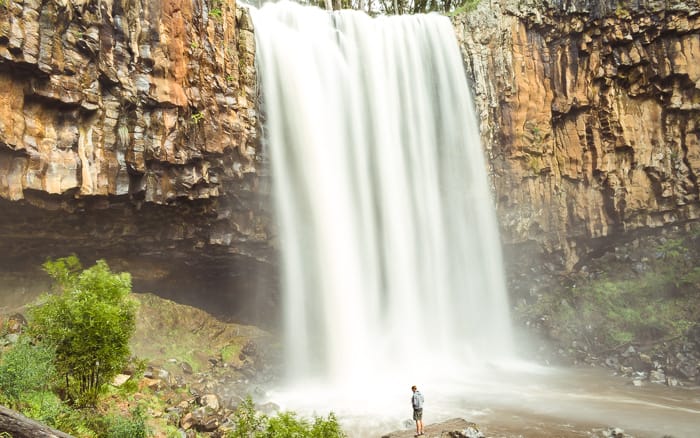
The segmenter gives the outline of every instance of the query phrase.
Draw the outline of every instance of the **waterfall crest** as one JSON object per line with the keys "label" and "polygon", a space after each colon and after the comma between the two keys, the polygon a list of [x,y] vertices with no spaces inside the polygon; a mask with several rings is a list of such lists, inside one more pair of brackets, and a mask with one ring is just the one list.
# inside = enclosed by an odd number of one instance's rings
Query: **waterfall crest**
{"label": "waterfall crest", "polygon": [[348,384],[399,372],[408,378],[441,370],[445,364],[473,364],[507,357],[513,349],[498,235],[476,120],[458,47],[449,19],[438,15],[405,16],[372,18],[355,11],[328,12],[283,1],[253,11],[265,121],[264,129],[269,150],[281,244],[287,364],[291,377],[318,377]]}

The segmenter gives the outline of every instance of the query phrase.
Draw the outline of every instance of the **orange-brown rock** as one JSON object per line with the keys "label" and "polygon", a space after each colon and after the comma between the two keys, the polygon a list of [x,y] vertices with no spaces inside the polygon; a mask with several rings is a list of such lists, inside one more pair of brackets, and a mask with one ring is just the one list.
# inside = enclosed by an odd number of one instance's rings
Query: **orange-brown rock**
{"label": "orange-brown rock", "polygon": [[700,170],[700,8],[697,1],[641,2],[530,0],[482,1],[477,10],[454,19],[469,73],[473,76],[476,101],[481,114],[481,131],[487,150],[504,241],[513,245],[533,241],[550,252],[560,253],[569,269],[606,238],[645,228],[700,219],[699,178]]}
{"label": "orange-brown rock", "polygon": [[[48,256],[63,256],[75,251],[88,262],[104,257],[118,269],[134,270],[136,283],[148,288],[167,279],[192,301],[203,291],[227,289],[233,275],[246,277],[270,260],[269,215],[264,198],[267,192],[259,142],[253,25],[247,11],[236,6],[235,0],[210,1],[200,0],[10,0],[0,4],[0,210],[0,272],[39,264]],[[251,285],[239,278],[237,288],[247,288]]]}
{"label": "orange-brown rock", "polygon": [[166,0],[151,2],[143,0],[43,2],[39,0],[14,1],[0,8],[0,168],[4,179],[0,180],[0,197],[11,200],[25,199],[30,189],[50,194],[72,194],[77,197],[96,195],[142,195],[147,202],[166,203],[180,197],[195,199],[221,195],[223,178],[254,173],[256,156],[255,127],[257,120],[254,91],[255,82],[253,33],[247,12],[236,8],[234,2],[224,3],[215,15],[209,10],[207,2],[188,0]]}

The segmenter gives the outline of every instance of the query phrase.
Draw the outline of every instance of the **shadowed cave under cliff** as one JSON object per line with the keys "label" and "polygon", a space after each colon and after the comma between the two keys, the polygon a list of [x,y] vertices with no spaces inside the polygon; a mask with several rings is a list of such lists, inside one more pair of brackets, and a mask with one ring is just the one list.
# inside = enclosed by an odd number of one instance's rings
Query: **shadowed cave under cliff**
{"label": "shadowed cave under cliff", "polygon": [[19,308],[50,288],[49,278],[40,267],[47,259],[76,254],[85,267],[100,259],[105,259],[113,270],[129,272],[132,276],[134,291],[153,293],[180,303],[198,307],[222,319],[271,328],[277,327],[278,319],[278,275],[273,252],[256,242],[235,247],[205,243],[208,236],[201,234],[211,219],[210,201],[194,201],[186,205],[168,206],[146,203],[138,205],[126,199],[83,200],[78,208],[74,199],[44,196],[42,209],[25,201],[11,202],[0,199],[0,231],[0,290],[6,310]]}

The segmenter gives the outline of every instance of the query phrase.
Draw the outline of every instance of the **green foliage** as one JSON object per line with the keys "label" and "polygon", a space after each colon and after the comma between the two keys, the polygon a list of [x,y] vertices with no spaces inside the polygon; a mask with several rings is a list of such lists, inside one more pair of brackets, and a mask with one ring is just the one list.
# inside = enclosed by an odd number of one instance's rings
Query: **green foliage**
{"label": "green foliage", "polygon": [[616,7],[615,14],[616,17],[620,19],[626,19],[631,17],[630,11],[625,7],[624,2],[619,2]]}
{"label": "green foliage", "polygon": [[283,412],[277,416],[269,419],[265,435],[269,437],[288,438],[293,438],[305,436],[305,434],[310,428],[308,421],[298,418],[294,412]]}
{"label": "green foliage", "polygon": [[269,417],[256,411],[252,399],[248,396],[238,407],[234,416],[234,430],[227,435],[228,438],[342,438],[346,437],[333,413],[326,418],[322,417],[315,417],[313,422],[299,417],[293,412],[281,412],[277,416]]}
{"label": "green foliage", "polygon": [[81,271],[80,263],[75,256],[45,262],[44,269],[58,284],[56,293],[43,296],[38,304],[29,310],[31,334],[54,348],[56,353],[54,362],[66,397],[80,406],[94,405],[101,390],[126,364],[130,355],[129,340],[134,332],[137,302],[129,297],[131,290],[131,279],[128,273],[113,274],[102,259],[93,266]]}
{"label": "green foliage", "polygon": [[235,358],[239,356],[241,350],[241,346],[236,344],[229,344],[221,349],[221,357],[224,362],[229,363]]}
{"label": "green foliage", "polygon": [[527,165],[529,169],[534,175],[538,175],[541,171],[541,166],[540,159],[535,156],[529,155],[527,161]]}
{"label": "green foliage", "polygon": [[138,383],[143,377],[148,363],[144,360],[134,359],[132,361],[135,367],[135,369],[130,378],[119,387],[117,391],[122,397],[126,397],[133,394],[137,392],[139,388]]}
{"label": "green foliage", "polygon": [[204,119],[204,115],[200,112],[195,112],[190,116],[191,122],[191,123],[196,125],[197,124]]}
{"label": "green foliage", "polygon": [[683,336],[700,317],[700,269],[697,265],[693,239],[680,239],[667,239],[648,250],[655,258],[645,260],[646,267],[642,273],[624,273],[608,265],[607,273],[587,281],[577,280],[559,290],[546,294],[532,307],[519,307],[519,312],[527,318],[540,320],[552,337],[569,345],[574,341],[582,341],[594,350],[607,347],[615,347],[629,343],[641,344]]}
{"label": "green foliage", "polygon": [[219,8],[214,8],[210,10],[209,15],[218,21],[220,21],[222,18],[222,10]]}
{"label": "green foliage", "polygon": [[320,417],[316,417],[312,426],[310,437],[315,438],[342,438],[346,436],[339,424],[335,415],[331,411],[327,418]]}
{"label": "green foliage", "polygon": [[123,417],[115,416],[109,417],[107,430],[105,436],[108,438],[146,438],[148,435],[148,428],[146,424],[146,418],[144,412],[139,408],[132,410],[131,417]]}
{"label": "green foliage", "polygon": [[18,406],[22,398],[28,394],[33,392],[46,390],[54,379],[55,371],[53,364],[54,354],[54,349],[41,343],[33,344],[28,336],[22,335],[14,346],[2,355],[0,363],[0,401],[14,407]]}
{"label": "green foliage", "polygon": [[25,416],[54,427],[58,426],[69,416],[70,408],[65,405],[56,394],[46,391],[41,392],[32,392],[23,395],[23,407],[22,411]]}
{"label": "green foliage", "polygon": [[468,13],[476,9],[481,0],[465,0],[462,4],[453,11],[449,13],[450,16],[459,15],[459,14]]}
{"label": "green foliage", "polygon": [[233,419],[234,429],[228,436],[228,438],[261,438],[267,427],[268,419],[266,415],[257,412],[250,396],[248,396],[237,408]]}

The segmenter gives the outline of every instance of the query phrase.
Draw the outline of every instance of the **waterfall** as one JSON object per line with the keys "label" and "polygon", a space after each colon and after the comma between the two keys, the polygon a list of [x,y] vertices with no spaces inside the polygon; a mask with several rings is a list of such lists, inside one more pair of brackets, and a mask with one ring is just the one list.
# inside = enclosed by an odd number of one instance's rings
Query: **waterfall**
{"label": "waterfall", "polygon": [[498,233],[474,111],[457,43],[449,19],[438,14],[371,18],[357,11],[330,12],[283,1],[253,11],[263,106],[265,138],[270,157],[282,255],[284,323],[287,365],[291,378],[318,377],[331,382],[351,384],[398,374],[409,379],[443,370],[448,363],[462,367],[509,357],[512,342]]}

